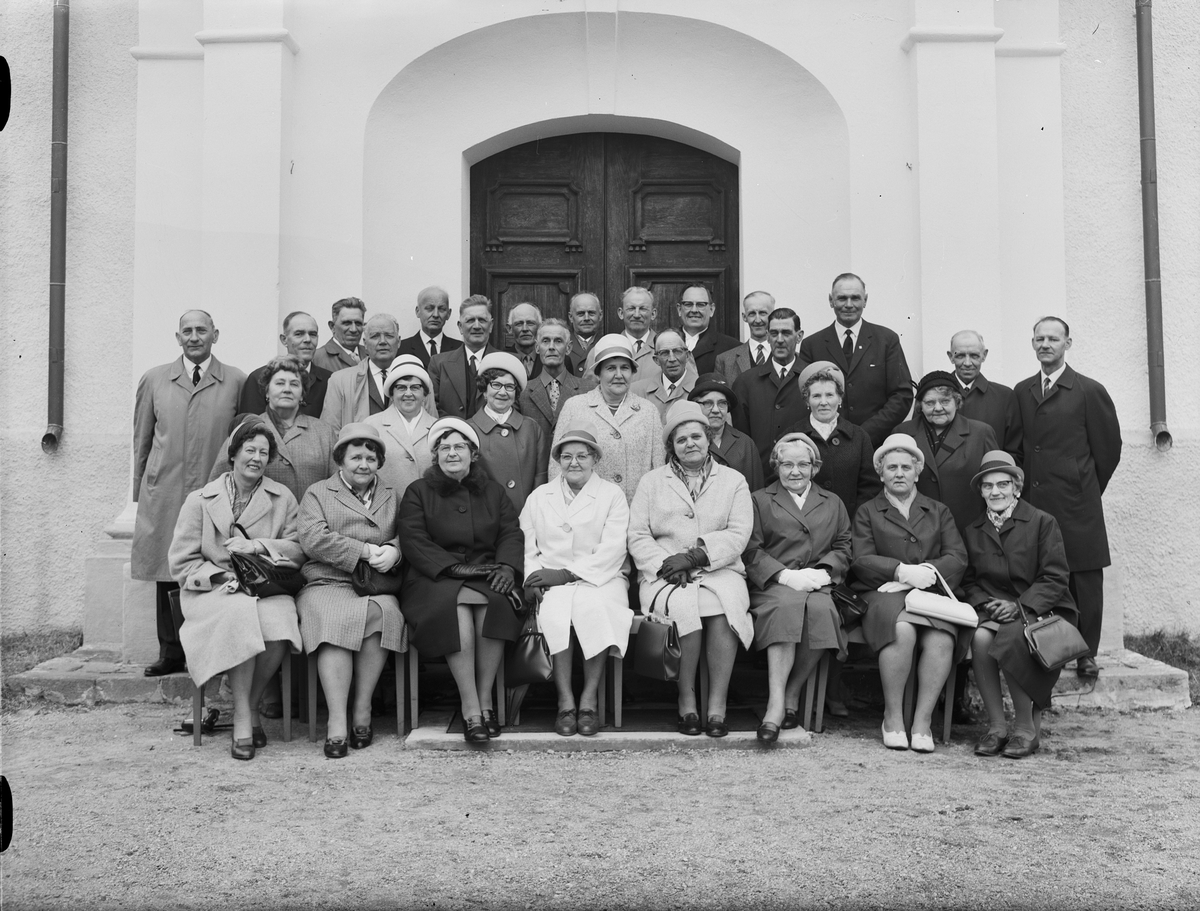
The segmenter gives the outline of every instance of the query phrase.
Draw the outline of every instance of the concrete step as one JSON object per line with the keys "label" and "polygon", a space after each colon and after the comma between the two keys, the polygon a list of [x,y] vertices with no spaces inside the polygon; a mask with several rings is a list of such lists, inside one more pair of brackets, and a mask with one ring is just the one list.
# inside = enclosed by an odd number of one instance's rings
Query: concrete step
{"label": "concrete step", "polygon": [[83,647],[68,655],[51,659],[11,679],[27,695],[62,704],[91,706],[100,703],[163,702],[175,704],[190,703],[192,692],[192,680],[185,672],[161,677],[145,677],[143,665],[124,663],[118,651]]}
{"label": "concrete step", "polygon": [[1075,673],[1073,664],[1064,669],[1054,690],[1053,703],[1059,707],[1129,710],[1162,709],[1177,710],[1191,707],[1188,672],[1125,649],[1100,651],[1096,659],[1101,674],[1095,679],[1080,678]]}

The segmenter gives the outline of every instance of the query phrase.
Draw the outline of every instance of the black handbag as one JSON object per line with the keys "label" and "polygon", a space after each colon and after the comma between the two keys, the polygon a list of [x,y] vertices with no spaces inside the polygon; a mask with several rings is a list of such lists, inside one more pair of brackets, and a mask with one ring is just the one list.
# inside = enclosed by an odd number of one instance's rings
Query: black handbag
{"label": "black handbag", "polygon": [[[668,681],[678,680],[680,671],[681,648],[677,625],[669,616],[669,599],[678,586],[668,585],[658,591],[638,630],[634,646],[634,669],[637,674],[659,680]],[[654,606],[664,590],[668,590],[662,618],[654,614]]]}
{"label": "black handbag", "polygon": [[1024,626],[1024,635],[1032,656],[1045,669],[1051,671],[1060,669],[1068,663],[1090,654],[1090,649],[1076,627],[1060,616],[1051,613],[1029,624],[1023,607],[1021,613]]}
{"label": "black handbag", "polygon": [[518,639],[510,645],[505,664],[505,686],[509,689],[530,684],[546,682],[552,678],[553,662],[547,642],[537,623],[537,609],[529,610],[529,616]]}
{"label": "black handbag", "polygon": [[[281,565],[275,563],[268,555],[229,553],[230,561],[240,589],[252,596],[262,598],[280,595],[296,596],[304,585],[304,579],[298,568],[290,562]],[[238,522],[232,527],[249,540],[250,536]]]}
{"label": "black handbag", "polygon": [[852,629],[860,625],[867,610],[867,605],[861,594],[855,591],[843,581],[830,590],[830,595],[839,614],[843,628],[847,630]]}
{"label": "black handbag", "polygon": [[365,560],[360,559],[351,575],[351,585],[357,595],[364,596],[370,596],[387,594],[396,595],[401,591],[402,577],[399,571],[399,563],[388,572],[382,572],[374,568]]}

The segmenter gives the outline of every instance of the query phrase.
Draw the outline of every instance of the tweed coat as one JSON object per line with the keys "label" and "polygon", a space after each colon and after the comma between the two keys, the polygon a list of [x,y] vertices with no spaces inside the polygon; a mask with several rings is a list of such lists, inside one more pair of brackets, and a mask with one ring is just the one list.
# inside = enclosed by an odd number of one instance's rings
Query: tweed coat
{"label": "tweed coat", "polygon": [[653,378],[660,375],[661,371],[654,359],[655,342],[657,333],[652,330],[648,330],[641,340],[643,344],[639,350],[637,340],[627,334],[623,333],[634,349],[634,364],[636,368],[635,377],[640,380]]}
{"label": "tweed coat", "polygon": [[356,367],[339,370],[330,377],[327,386],[324,406],[321,413],[321,420],[330,425],[336,434],[346,424],[365,421],[370,415],[384,410],[387,406],[374,380],[370,375],[370,358],[364,358]]}
{"label": "tweed coat", "polygon": [[[331,373],[335,373],[343,369],[357,366],[359,362],[351,359],[346,352],[332,337],[325,345],[318,348],[314,355],[313,364]],[[366,349],[360,344],[357,349],[360,361],[367,358]]]}
{"label": "tweed coat", "polygon": [[[644,474],[630,506],[629,553],[639,571],[640,603],[647,614],[653,604],[657,614],[669,603],[670,617],[676,621],[681,636],[702,628],[699,610],[699,588],[703,586],[713,592],[722,605],[728,624],[747,649],[753,639],[753,624],[748,614],[749,600],[742,557],[753,531],[753,510],[749,489],[742,474],[715,461],[708,478],[696,501],[668,464]],[[656,575],[667,557],[688,550],[702,540],[710,563],[702,569],[695,583],[664,593],[655,606],[655,596],[670,584]]]}
{"label": "tweed coat", "polygon": [[437,419],[422,409],[411,437],[406,424],[393,405],[384,411],[369,417],[366,422],[378,429],[385,446],[385,460],[378,473],[381,480],[393,489],[397,498],[401,497],[409,484],[424,475],[433,462],[433,457],[428,439],[428,432]]}
{"label": "tweed coat", "polygon": [[633,615],[628,606],[627,547],[629,508],[620,487],[594,474],[567,504],[561,478],[541,485],[528,498],[519,518],[525,542],[525,576],[539,569],[568,569],[579,577],[579,581],[546,589],[538,614],[538,623],[552,655],[568,648],[573,627],[586,660],[613,647],[622,657],[626,651]]}
{"label": "tweed coat", "polygon": [[957,413],[969,419],[986,423],[992,428],[1000,448],[1012,455],[1018,465],[1022,465],[1023,451],[1023,430],[1020,413],[1015,394],[1010,387],[989,380],[981,374],[977,375],[969,390],[958,387],[963,401]]}
{"label": "tweed coat", "polygon": [[896,432],[911,435],[924,455],[924,466],[917,480],[917,490],[926,496],[943,503],[950,509],[960,533],[984,511],[984,503],[978,491],[971,486],[971,478],[977,473],[986,453],[1000,448],[990,425],[965,418],[959,412],[951,423],[939,451],[935,455],[931,450],[923,415],[902,423],[896,428]]}
{"label": "tweed coat", "polygon": [[[431,358],[427,369],[433,382],[433,401],[438,415],[458,417],[465,420],[473,415],[483,404],[483,395],[476,389],[468,389],[467,380],[468,350],[464,345]],[[489,343],[476,355],[477,363],[487,355],[499,350]]]}
{"label": "tweed coat", "polygon": [[[583,429],[593,434],[604,452],[595,469],[597,474],[621,487],[628,500],[632,500],[640,479],[648,471],[664,464],[665,451],[662,439],[663,423],[656,409],[643,398],[628,393],[614,415],[602,398],[601,392],[598,388],[572,398],[563,406],[555,431],[551,450],[567,430]],[[551,460],[548,467],[548,478],[554,481],[560,474],[559,465]]]}
{"label": "tweed coat", "polygon": [[[180,633],[189,673],[197,685],[264,652],[266,641],[288,641],[297,653],[302,645],[293,598],[287,595],[257,598],[240,591],[229,594],[221,589],[224,580],[213,583],[216,575],[234,572],[225,543],[233,529],[233,516],[224,474],[188,496],[179,514],[169,552],[170,572],[180,586],[180,601],[184,620]],[[297,503],[285,486],[264,477],[237,521],[251,538],[262,542],[276,564],[298,566],[306,560],[297,536]]]}
{"label": "tweed coat", "polygon": [[491,479],[502,486],[518,512],[522,509],[528,496],[538,486],[547,481],[547,465],[539,459],[545,449],[538,424],[514,409],[509,414],[505,426],[498,425],[482,407],[468,422],[478,431],[480,460]]}
{"label": "tweed coat", "polygon": [[845,419],[862,427],[867,433],[874,447],[878,447],[897,425],[907,418],[914,399],[912,380],[899,336],[888,328],[862,320],[853,355],[848,365],[842,348],[843,328],[838,322],[804,338],[799,347],[798,370],[818,360],[832,361],[843,371],[845,387],[842,415]]}
{"label": "tweed coat", "polygon": [[167,562],[173,529],[187,494],[203,486],[234,416],[246,374],[213,358],[199,385],[192,387],[190,366],[185,369],[182,356],[170,363],[150,369],[139,380],[135,402],[133,445],[133,499],[138,505],[132,544],[131,578],[146,581],[171,581],[173,577]]}
{"label": "tweed coat", "polygon": [[[715,372],[723,376],[732,384],[740,374],[746,372],[754,366],[751,348],[751,342],[748,341],[715,356]],[[764,341],[764,361],[771,359],[771,347],[768,341]]]}
{"label": "tweed coat", "polygon": [[[303,391],[300,413],[317,418],[321,416],[327,387],[331,372],[313,364],[301,376]],[[261,387],[262,377],[266,374],[267,366],[265,365],[251,372],[243,385],[237,413],[261,414],[267,410],[266,397]]]}
{"label": "tweed coat", "polygon": [[677,382],[674,392],[668,397],[663,385],[663,375],[659,373],[652,377],[636,379],[629,388],[631,392],[653,403],[659,411],[660,416],[664,417],[670,405],[677,401],[684,400],[694,387],[698,377],[694,364],[689,361],[682,376]]}
{"label": "tweed coat", "polygon": [[739,340],[718,331],[711,325],[700,334],[692,351],[692,358],[697,374],[701,375],[716,371],[716,359],[719,354],[736,348],[741,344]]}
{"label": "tweed coat", "polygon": [[821,454],[822,466],[812,480],[815,484],[839,497],[846,509],[848,516],[854,516],[861,504],[871,499],[882,490],[882,484],[873,466],[873,448],[866,431],[839,416],[829,440],[825,440],[812,425],[811,416],[807,416],[787,431],[806,434]]}
{"label": "tweed coat", "polygon": [[727,424],[722,431],[720,446],[712,445],[710,450],[717,460],[740,472],[746,480],[751,493],[764,487],[764,479],[760,455],[752,438]]}
{"label": "tweed coat", "polygon": [[738,407],[732,411],[732,422],[735,427],[752,438],[760,454],[764,478],[771,478],[774,474],[769,465],[770,453],[777,439],[809,413],[799,387],[798,376],[801,365],[797,357],[788,375],[782,381],[778,375],[778,365],[770,360],[741,374],[733,384],[733,390],[739,401]]}
{"label": "tweed coat", "polygon": [[493,592],[485,580],[458,580],[441,575],[455,563],[503,563],[515,569],[518,592],[523,578],[524,540],[518,514],[502,486],[484,477],[482,491],[472,491],[460,483],[444,494],[441,479],[422,478],[410,484],[401,500],[399,519],[400,541],[407,567],[401,597],[412,640],[423,657],[437,657],[461,650],[456,606],[460,589],[465,586],[488,597],[482,632],[488,638],[515,641],[523,625],[507,597]]}
{"label": "tweed coat", "polygon": [[358,596],[350,583],[351,575],[362,556],[363,544],[399,546],[396,530],[398,500],[393,489],[379,478],[370,508],[366,506],[350,492],[335,471],[332,476],[311,486],[300,504],[299,527],[300,542],[309,558],[303,569],[306,584],[296,599],[305,650],[312,654],[323,642],[357,652],[361,647],[368,618],[369,602],[374,601],[383,613],[382,646],[391,651],[406,651],[403,621],[395,595]]}
{"label": "tweed coat", "polygon": [[[419,332],[402,340],[397,351],[397,356],[408,354],[419,358],[423,366],[428,369],[431,356],[423,338]],[[439,354],[462,347],[462,341],[451,337],[443,332],[439,341],[438,350]]]}
{"label": "tweed coat", "polygon": [[560,384],[558,405],[556,409],[551,403],[543,375],[539,374],[538,378],[529,382],[519,396],[518,407],[522,414],[536,423],[541,431],[542,451],[539,455],[539,465],[545,467],[549,462],[552,442],[559,415],[567,400],[581,392],[578,379],[564,370],[558,377]]}
{"label": "tweed coat", "polygon": [[[963,580],[964,600],[977,607],[994,598],[1015,601],[1026,611],[1041,617],[1053,611],[1074,624],[1078,623],[1078,611],[1069,589],[1069,571],[1061,533],[1054,517],[1019,499],[1011,515],[998,532],[985,513],[970,523],[963,533],[969,564]],[[1020,619],[998,625],[989,653],[1041,709],[1047,707],[1060,672],[1046,670],[1032,658],[1024,638],[1024,625]]]}
{"label": "tweed coat", "polygon": [[1101,569],[1111,564],[1103,507],[1102,496],[1120,460],[1122,441],[1116,408],[1103,385],[1073,370],[1068,364],[1044,401],[1041,397],[1041,373],[1022,381],[1014,389],[1022,417],[1025,482],[1023,495],[1028,503],[1053,515],[1059,523],[1071,572]]}
{"label": "tweed coat", "polygon": [[834,586],[845,579],[851,560],[850,520],[839,498],[810,482],[802,509],[778,480],[753,494],[754,526],[744,557],[755,626],[755,646],[760,650],[779,642],[802,642],[805,623],[809,628],[809,648],[845,650],[847,640],[827,587],[813,592],[798,592],[779,582],[776,576],[785,569],[826,568]]}
{"label": "tweed coat", "polygon": [[[332,456],[336,435],[330,426],[319,420],[303,414],[298,415],[291,428],[281,434],[275,426],[267,412],[258,415],[275,438],[277,451],[266,467],[264,474],[288,488],[299,503],[310,486],[318,481],[328,477],[336,468]],[[222,444],[209,476],[211,482],[229,469],[228,450],[232,432]]]}

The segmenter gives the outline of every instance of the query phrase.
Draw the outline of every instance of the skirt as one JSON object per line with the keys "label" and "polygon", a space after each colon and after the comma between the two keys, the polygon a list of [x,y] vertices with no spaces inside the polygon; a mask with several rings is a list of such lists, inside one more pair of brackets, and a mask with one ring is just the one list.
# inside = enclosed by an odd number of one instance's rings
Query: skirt
{"label": "skirt", "polygon": [[569,647],[571,630],[574,629],[585,659],[589,659],[614,647],[622,658],[626,652],[633,614],[628,605],[627,583],[623,575],[599,587],[582,582],[548,588],[538,610],[538,625],[545,638],[551,654],[562,652]]}
{"label": "skirt", "polygon": [[1024,636],[1024,627],[1020,620],[1001,623],[989,620],[981,623],[980,628],[992,631],[995,637],[987,652],[999,665],[1010,685],[1014,683],[1027,694],[1040,710],[1050,707],[1053,689],[1059,678],[1062,669],[1048,671],[1032,657]]}
{"label": "skirt", "polygon": [[441,598],[427,597],[419,600],[411,598],[405,601],[404,618],[408,625],[409,640],[417,649],[422,658],[438,657],[461,651],[457,609],[458,605],[485,608],[483,631],[484,637],[506,641],[517,641],[525,620],[515,612],[507,598],[490,597],[481,590],[487,582],[465,582],[453,579],[439,579],[434,583],[437,588],[453,589],[454,602]]}
{"label": "skirt", "polygon": [[876,654],[896,639],[896,622],[903,621],[917,627],[925,627],[943,631],[955,637],[955,649],[953,662],[956,666],[964,657],[969,646],[974,629],[959,626],[937,619],[916,615],[907,611],[905,605],[905,592],[889,592],[869,591],[861,594],[868,607],[862,622],[862,632],[867,644]]}
{"label": "skirt", "polygon": [[[322,644],[329,644],[352,651],[359,651],[365,638],[375,632],[381,632],[381,645],[388,650],[401,653],[407,649],[404,625],[397,598],[393,595],[362,596],[357,594],[348,582],[315,582],[304,586],[296,600],[305,650],[311,654]],[[369,621],[372,613],[370,604],[376,604],[382,616],[382,626],[373,628]]]}
{"label": "skirt", "polygon": [[297,609],[292,597],[285,595],[257,598],[241,592],[227,593],[219,589],[206,592],[181,591],[181,607],[184,619],[180,634],[190,676],[197,685],[202,685],[214,676],[235,667],[265,651],[265,642],[288,641],[294,652],[299,652],[302,644],[300,630],[297,624]]}
{"label": "skirt", "polygon": [[754,620],[754,645],[757,650],[763,650],[774,644],[806,642],[811,650],[834,650],[844,659],[847,645],[847,638],[831,596],[826,591],[800,592],[778,583],[772,583],[764,592],[752,591],[750,612]]}

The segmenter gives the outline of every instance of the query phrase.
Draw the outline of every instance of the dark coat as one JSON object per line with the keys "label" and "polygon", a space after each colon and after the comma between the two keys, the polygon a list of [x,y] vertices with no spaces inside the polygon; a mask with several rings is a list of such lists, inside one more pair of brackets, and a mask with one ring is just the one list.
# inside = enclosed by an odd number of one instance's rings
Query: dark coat
{"label": "dark coat", "polygon": [[745,477],[751,493],[764,487],[764,477],[761,457],[752,439],[744,433],[727,425],[722,432],[721,447],[712,447],[711,452],[717,460],[740,472]]}
{"label": "dark coat", "polygon": [[561,385],[557,409],[552,406],[545,384],[540,374],[536,381],[530,381],[520,395],[518,405],[522,414],[536,423],[541,431],[542,450],[538,457],[540,468],[546,469],[550,458],[551,443],[560,413],[567,400],[581,392],[579,380],[569,373],[563,372],[559,377]]}
{"label": "dark coat", "polygon": [[[332,339],[317,350],[314,356],[313,364],[331,373],[357,365],[335,341]],[[366,350],[361,344],[357,349],[360,361],[368,356]]]}
{"label": "dark coat", "polygon": [[1053,515],[1060,525],[1071,572],[1106,568],[1111,562],[1101,497],[1120,460],[1122,440],[1116,409],[1104,386],[1067,366],[1043,402],[1040,393],[1041,373],[1022,381],[1015,387],[1024,433],[1023,443],[1025,480],[1023,496],[1030,504]]}
{"label": "dark coat", "polygon": [[[427,370],[431,357],[419,332],[401,341],[396,356],[407,354],[418,357]],[[463,346],[461,340],[450,337],[443,332],[439,346],[438,354],[452,351]]]}
{"label": "dark coat", "polygon": [[716,371],[716,361],[717,355],[735,348],[742,343],[737,339],[719,332],[711,326],[700,334],[692,353],[697,375],[702,375]]}
{"label": "dark coat", "polygon": [[594,372],[588,370],[587,361],[588,353],[602,335],[598,332],[592,337],[591,344],[588,348],[584,348],[576,334],[572,330],[571,339],[571,346],[565,360],[565,367],[580,383],[581,390],[586,392],[598,385],[598,380]]}
{"label": "dark coat", "polygon": [[[300,413],[316,418],[320,418],[328,382],[332,372],[319,367],[314,364],[302,375],[303,395]],[[267,369],[266,365],[251,372],[244,384],[238,406],[238,412],[259,415],[266,411],[266,397],[262,391],[261,383]]]}
{"label": "dark coat", "polygon": [[812,482],[838,496],[850,517],[855,515],[860,505],[871,499],[883,489],[873,465],[873,448],[865,430],[839,416],[834,431],[827,442],[813,427],[807,415],[787,431],[803,433],[815,444],[821,455],[822,465]]}
{"label": "dark coat", "polygon": [[878,447],[894,428],[908,416],[914,397],[911,376],[898,335],[892,330],[863,320],[851,362],[847,364],[843,351],[839,324],[827,327],[803,339],[799,347],[798,370],[818,360],[830,360],[841,369],[845,378],[845,386],[842,415],[845,419],[862,427],[867,433],[874,447]]}
{"label": "dark coat", "polygon": [[478,431],[480,460],[491,479],[503,487],[518,513],[522,510],[529,494],[547,480],[547,463],[540,460],[540,455],[545,449],[538,424],[515,410],[508,415],[507,427],[498,425],[482,407],[468,422]]}
{"label": "dark coat", "polygon": [[802,418],[806,418],[808,411],[799,388],[798,375],[801,365],[798,358],[793,364],[792,370],[784,380],[779,380],[774,362],[770,361],[741,374],[734,382],[733,389],[739,403],[732,415],[733,426],[753,439],[762,460],[764,478],[771,478],[773,474],[769,465],[769,457],[775,441]]}
{"label": "dark coat", "polygon": [[[467,352],[465,346],[459,346],[453,350],[431,358],[428,368],[434,387],[433,391],[439,417],[455,416],[465,420],[473,415],[483,405],[483,395],[477,388],[468,389],[467,366]],[[498,350],[489,343],[476,357],[479,362],[485,356]]]}
{"label": "dark coat", "polygon": [[916,484],[920,493],[945,504],[951,511],[960,534],[967,525],[982,514],[985,508],[981,495],[971,484],[971,479],[978,471],[985,453],[999,448],[994,433],[989,425],[970,420],[957,413],[937,454],[932,454],[923,415],[896,427],[896,433],[904,433],[913,437],[924,456],[925,463]]}
{"label": "dark coat", "polygon": [[1000,448],[1012,455],[1017,464],[1021,465],[1023,456],[1022,449],[1023,433],[1020,412],[1014,391],[1010,387],[991,381],[979,373],[969,390],[958,389],[962,394],[962,403],[958,413],[966,418],[988,424],[992,428]]}

